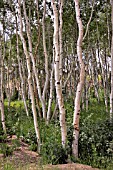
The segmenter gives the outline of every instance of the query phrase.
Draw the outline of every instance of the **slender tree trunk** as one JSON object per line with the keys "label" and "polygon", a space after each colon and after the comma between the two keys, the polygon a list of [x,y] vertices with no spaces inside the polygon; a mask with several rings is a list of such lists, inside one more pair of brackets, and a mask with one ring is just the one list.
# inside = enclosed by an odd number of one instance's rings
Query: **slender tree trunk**
{"label": "slender tree trunk", "polygon": [[19,72],[21,81],[21,86],[22,96],[24,104],[25,109],[27,116],[29,116],[28,107],[27,106],[25,94],[24,85],[24,81],[22,73],[21,63],[19,53],[19,40],[18,33],[17,20],[16,16],[15,15],[16,23],[16,31],[17,45],[17,56],[19,68]]}
{"label": "slender tree trunk", "polygon": [[2,48],[1,35],[0,36],[0,103],[1,117],[2,127],[5,134],[6,134],[6,128],[5,121],[4,106],[4,97],[3,92],[4,94],[3,88],[4,74],[4,69],[3,71],[4,66],[4,62],[5,52],[5,45],[4,34],[3,37],[3,45],[4,43],[3,50],[3,56],[2,53]]}
{"label": "slender tree trunk", "polygon": [[21,7],[21,0],[18,0],[18,18],[20,26],[20,37],[23,44],[23,47],[26,58],[28,73],[28,79],[29,91],[31,100],[32,108],[33,115],[34,121],[34,125],[37,139],[38,149],[39,154],[40,152],[40,146],[41,142],[40,137],[39,127],[38,126],[37,115],[35,103],[35,99],[33,89],[32,81],[31,66],[30,61],[31,63],[30,57],[27,50],[26,42],[23,35],[23,30],[22,21],[21,10],[20,5]]}
{"label": "slender tree trunk", "polygon": [[47,118],[47,124],[48,124],[50,119],[51,113],[52,97],[53,99],[52,95],[53,97],[53,77],[54,67],[52,65],[52,69],[50,79],[50,92],[48,105]]}
{"label": "slender tree trunk", "polygon": [[[107,65],[106,61],[107,63],[106,58],[106,51],[105,54],[101,56],[101,70],[103,71],[101,71],[103,82],[104,94],[104,98],[106,110],[106,113],[108,113],[108,92],[107,79],[107,74],[108,76],[107,71]],[[105,61],[103,62],[104,57],[105,57]]]}
{"label": "slender tree trunk", "polygon": [[69,72],[67,77],[64,83],[63,88],[65,89],[68,82],[72,74],[73,68],[73,62],[70,69],[70,72]]}
{"label": "slender tree trunk", "polygon": [[51,4],[53,9],[54,19],[54,34],[53,41],[55,53],[54,65],[55,73],[55,83],[56,91],[58,102],[59,109],[60,113],[60,118],[61,134],[62,141],[62,145],[65,149],[66,141],[67,131],[65,117],[65,111],[63,97],[62,92],[62,88],[60,80],[59,67],[60,58],[59,49],[59,43],[58,39],[59,35],[58,36],[59,31],[58,20],[58,11],[56,7],[55,1],[53,0],[51,2]]}
{"label": "slender tree trunk", "polygon": [[62,66],[63,52],[63,48],[62,35],[62,31],[63,21],[62,17],[63,11],[63,0],[59,0],[60,7],[59,10],[60,15],[59,18],[60,22],[59,20],[60,24],[59,29],[59,45],[60,43],[59,48],[60,60],[59,64],[59,68],[60,72],[59,71],[61,85],[62,87]]}
{"label": "slender tree trunk", "polygon": [[110,49],[111,44],[110,39],[110,28],[109,17],[108,13],[109,14],[108,10],[106,13],[107,23],[107,27],[108,39],[109,51]]}
{"label": "slender tree trunk", "polygon": [[85,73],[84,63],[82,59],[82,48],[83,32],[83,27],[82,22],[80,17],[79,0],[74,0],[75,4],[76,15],[76,19],[78,24],[79,30],[79,35],[77,43],[77,53],[79,61],[80,67],[80,80],[78,84],[76,93],[75,102],[74,112],[73,123],[73,129],[74,127],[73,134],[73,139],[72,148],[73,156],[76,158],[78,158],[78,146],[79,130],[79,125],[80,109],[80,102],[82,94],[82,90],[84,85]]}
{"label": "slender tree trunk", "polygon": [[[10,81],[9,72],[10,63],[8,62],[7,76],[7,83],[8,87],[7,85],[8,97],[8,109],[10,110],[11,97],[11,93],[9,85]],[[11,58],[11,42],[10,40],[9,53],[9,62]]]}
{"label": "slender tree trunk", "polygon": [[34,76],[33,75],[33,80],[34,84],[33,82],[34,87],[34,91],[36,102],[36,106],[38,110],[38,114],[41,119],[42,117],[42,115],[40,107],[39,98],[38,96],[36,84],[36,80]]}
{"label": "slender tree trunk", "polygon": [[46,119],[46,108],[45,103],[43,99],[41,94],[41,90],[38,76],[36,67],[35,60],[33,54],[32,42],[31,37],[31,30],[30,21],[27,16],[25,4],[25,1],[23,1],[24,17],[25,15],[26,27],[27,33],[29,48],[30,54],[29,54],[31,58],[33,65],[33,70],[36,80],[37,87],[39,96],[42,106],[43,114],[43,118]]}
{"label": "slender tree trunk", "polygon": [[49,76],[48,63],[48,57],[46,44],[45,29],[45,22],[46,8],[46,0],[43,0],[44,7],[43,16],[42,23],[43,37],[43,45],[45,60],[45,68],[46,78],[44,87],[43,92],[43,99],[45,102],[45,96],[47,92],[49,80]]}
{"label": "slender tree trunk", "polygon": [[89,83],[87,79],[87,78],[86,76],[85,83],[85,101],[86,107],[86,111],[88,111],[89,101],[89,87],[90,87]]}
{"label": "slender tree trunk", "polygon": [[111,16],[112,28],[112,36],[111,49],[111,88],[110,101],[110,122],[112,122],[113,116],[113,0],[111,0],[111,4],[112,10]]}

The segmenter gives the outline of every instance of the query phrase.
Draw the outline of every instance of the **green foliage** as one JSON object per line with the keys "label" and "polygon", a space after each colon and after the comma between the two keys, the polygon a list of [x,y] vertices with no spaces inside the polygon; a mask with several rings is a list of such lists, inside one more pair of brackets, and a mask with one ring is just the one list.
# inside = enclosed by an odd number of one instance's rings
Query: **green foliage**
{"label": "green foliage", "polygon": [[[28,130],[30,123],[27,122],[31,121],[26,117],[26,113],[22,102],[16,101],[18,102],[11,102],[11,105],[9,109],[6,102],[5,103],[5,109],[6,121],[7,133],[10,135],[14,135],[15,133],[18,137],[23,135],[24,131],[25,131],[26,134],[26,129]],[[32,124],[33,126],[33,123]],[[25,125],[27,126],[24,126]]]}
{"label": "green foliage", "polygon": [[61,139],[59,123],[58,121],[54,122],[53,122],[48,125],[47,126],[44,122],[40,124],[41,136],[42,140],[41,155],[42,155],[43,163],[57,164],[61,164],[66,163],[67,157],[68,157],[67,152],[67,148],[65,149],[63,149],[61,143]]}
{"label": "green foliage", "polygon": [[[113,126],[109,123],[108,116],[105,111],[105,107],[103,101],[103,91],[99,91],[101,100],[99,104],[95,98],[91,97],[89,104],[90,104],[89,110],[86,112],[85,110],[81,112],[80,116],[80,127],[79,150],[79,159],[78,161],[82,163],[87,164],[98,167],[105,168],[107,164],[108,170],[111,170],[112,165],[111,161],[113,156]],[[73,114],[74,108],[73,99],[68,99],[65,103],[66,110],[67,130],[67,140],[66,149],[63,149],[61,143],[61,133],[59,120],[54,120],[47,125],[44,120],[38,120],[39,124],[40,131],[41,137],[41,154],[42,160],[44,164],[58,164],[67,163],[68,158],[75,162],[72,156],[72,151],[73,129],[72,123],[73,119]],[[15,134],[27,143],[29,144],[29,149],[37,152],[37,145],[36,136],[34,128],[32,114],[28,119],[27,117],[22,103],[17,101],[18,102],[10,102],[12,103],[9,111],[6,104],[5,107],[6,121],[8,134]],[[19,145],[17,141],[14,141],[13,148],[8,148],[6,144],[1,146],[4,147],[4,155],[6,156],[9,154]],[[0,140],[2,143],[6,140],[6,136],[3,135],[2,127],[0,125]],[[54,104],[53,109],[54,111]]]}
{"label": "green foliage", "polygon": [[11,95],[11,101],[14,101],[18,99],[18,95],[19,93],[17,89],[16,88],[12,97]]}
{"label": "green foliage", "polygon": [[37,151],[37,144],[33,142],[32,142],[29,147],[30,150],[33,151]]}
{"label": "green foliage", "polygon": [[[37,150],[37,146],[36,143],[37,143],[35,131],[33,125],[34,124],[30,124],[28,129],[26,128],[24,132],[23,130],[22,136],[24,141],[30,145],[30,149],[36,151]],[[27,125],[27,121],[26,124]],[[28,127],[29,126],[27,126],[27,127]]]}
{"label": "green foliage", "polygon": [[79,154],[80,160],[83,160],[82,163],[86,163],[93,166],[104,168],[106,168],[106,164],[110,164],[112,159],[113,159],[113,127],[110,123],[108,119],[107,120],[103,120],[95,122],[93,122],[93,121],[88,119],[81,122],[81,127],[79,143]]}
{"label": "green foliage", "polygon": [[14,170],[15,169],[13,165],[10,163],[5,163],[4,168],[3,166],[4,170]]}
{"label": "green foliage", "polygon": [[20,146],[20,141],[19,143],[18,139],[13,139],[10,146],[9,142],[8,144],[7,141],[8,143],[7,136],[5,135],[0,135],[0,153],[3,154],[4,157],[6,157],[10,155],[12,155],[13,151],[18,147],[16,146]]}
{"label": "green foliage", "polygon": [[68,157],[67,152],[66,154],[66,149],[63,148],[61,144],[51,142],[51,140],[49,141],[44,144],[43,143],[42,149],[42,153],[43,161],[44,163],[55,164],[62,164],[67,163],[66,161]]}
{"label": "green foliage", "polygon": [[0,154],[1,152],[4,156],[5,157],[10,156],[8,155],[12,155],[13,151],[13,147],[8,145],[9,144],[4,143],[0,143]]}

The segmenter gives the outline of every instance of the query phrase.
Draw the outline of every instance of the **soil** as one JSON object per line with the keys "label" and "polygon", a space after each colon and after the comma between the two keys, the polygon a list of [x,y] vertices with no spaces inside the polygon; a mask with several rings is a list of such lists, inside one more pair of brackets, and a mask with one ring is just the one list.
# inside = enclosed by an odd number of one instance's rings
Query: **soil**
{"label": "soil", "polygon": [[[36,152],[30,151],[29,146],[29,145],[24,142],[21,139],[19,142],[19,147],[17,147],[15,151],[12,152],[14,153],[6,158],[3,158],[3,154],[0,154],[0,170],[1,170],[5,169],[3,167],[6,162],[8,162],[14,165],[14,169],[17,170],[19,170],[19,167],[23,167],[20,169],[25,170],[23,169],[27,170],[99,170],[95,168],[93,168],[90,166],[74,163],[58,165],[41,165],[41,157]],[[13,143],[12,141],[17,138],[14,134],[12,137],[8,137],[7,144],[11,146]],[[27,169],[26,168],[27,166]]]}

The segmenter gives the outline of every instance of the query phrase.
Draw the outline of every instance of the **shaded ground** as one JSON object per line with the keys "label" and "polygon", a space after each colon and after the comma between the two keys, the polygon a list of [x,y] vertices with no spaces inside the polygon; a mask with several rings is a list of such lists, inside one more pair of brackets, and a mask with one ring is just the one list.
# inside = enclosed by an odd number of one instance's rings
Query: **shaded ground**
{"label": "shaded ground", "polygon": [[[44,165],[40,166],[42,165],[38,166],[34,164],[31,164],[27,166],[27,169],[30,170],[100,170],[96,168],[93,168],[90,166],[79,164],[72,163],[74,164],[69,164],[55,165],[48,165],[42,166]],[[26,170],[26,166],[25,168],[24,166],[22,170]],[[16,170],[21,170],[19,168]]]}
{"label": "shaded ground", "polygon": [[[17,170],[99,170],[95,168],[93,168],[90,166],[79,164],[71,164],[53,165],[41,165],[41,159],[37,153],[29,150],[29,148],[28,144],[25,143],[20,140],[19,143],[19,147],[16,148],[16,149],[11,156],[6,157],[8,158],[3,158],[3,154],[0,154],[0,170],[2,170],[6,169],[9,170],[10,168],[8,169],[7,167],[9,166],[13,168],[11,169]],[[16,139],[16,136],[12,136],[11,138],[8,138],[7,142],[10,147],[13,143],[12,141]],[[5,168],[4,167],[4,166],[8,166]],[[12,164],[13,166],[13,167],[11,166]]]}
{"label": "shaded ground", "polygon": [[[16,149],[12,152],[14,153],[6,158],[3,157],[3,154],[0,154],[0,164],[1,162],[0,166],[1,166],[8,162],[9,163],[14,164],[12,165],[16,168],[15,169],[19,167],[20,166],[22,167],[28,164],[29,162],[29,164],[32,163],[38,163],[40,159],[39,155],[36,152],[30,151],[29,147],[30,146],[21,140],[19,140],[18,145],[20,146],[16,147]],[[9,146],[13,146],[14,145],[14,141],[18,140],[17,139],[17,138],[14,134],[11,138],[9,137],[8,136],[7,143]]]}
{"label": "shaded ground", "polygon": [[51,169],[56,168],[60,170],[97,170],[99,169],[93,168],[90,166],[79,164],[72,163],[74,164],[69,164],[55,165],[50,165],[48,166],[48,170],[50,169],[53,170]]}

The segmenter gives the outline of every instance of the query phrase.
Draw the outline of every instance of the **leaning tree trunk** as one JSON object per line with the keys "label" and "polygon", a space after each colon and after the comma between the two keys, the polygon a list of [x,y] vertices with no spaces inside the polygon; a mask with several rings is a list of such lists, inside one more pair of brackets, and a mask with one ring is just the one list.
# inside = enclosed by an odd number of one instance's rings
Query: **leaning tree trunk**
{"label": "leaning tree trunk", "polygon": [[51,3],[53,11],[54,17],[54,32],[53,41],[55,53],[54,65],[55,79],[56,94],[57,94],[58,103],[60,114],[60,118],[61,134],[62,142],[62,146],[65,148],[66,141],[67,131],[65,117],[65,111],[63,97],[62,92],[62,88],[60,80],[59,67],[60,58],[59,49],[59,42],[58,37],[59,37],[58,33],[59,31],[58,27],[59,29],[58,24],[58,11],[54,0],[52,0]]}
{"label": "leaning tree trunk", "polygon": [[76,158],[78,158],[78,146],[79,130],[79,125],[80,109],[80,102],[82,93],[83,85],[84,87],[85,74],[85,70],[84,63],[82,59],[82,48],[83,32],[83,27],[82,22],[80,17],[79,0],[74,0],[75,2],[76,18],[79,29],[79,36],[77,42],[77,53],[79,61],[80,67],[80,80],[78,84],[76,93],[75,102],[74,112],[73,123],[73,129],[74,127],[73,134],[73,139],[72,148],[73,156]]}
{"label": "leaning tree trunk", "polygon": [[38,151],[40,154],[40,145],[41,143],[39,130],[37,118],[37,115],[35,103],[35,99],[33,89],[32,81],[32,77],[31,62],[30,57],[28,53],[27,48],[26,42],[23,35],[23,28],[22,21],[21,10],[20,5],[21,7],[21,0],[18,0],[18,19],[20,26],[20,36],[23,46],[24,51],[26,58],[28,73],[28,79],[29,91],[31,100],[32,108],[33,115],[34,121],[35,132],[36,134],[38,147]]}
{"label": "leaning tree trunk", "polygon": [[19,71],[21,83],[22,99],[23,98],[24,105],[27,116],[29,116],[28,108],[27,105],[25,93],[24,84],[24,79],[22,73],[21,62],[19,54],[19,43],[18,30],[17,22],[17,18],[15,15],[16,25],[16,31],[17,45],[17,58],[19,67]]}
{"label": "leaning tree trunk", "polygon": [[37,72],[36,65],[33,53],[32,41],[31,36],[31,31],[30,18],[28,18],[26,10],[25,1],[23,1],[23,7],[24,13],[26,24],[26,28],[28,40],[29,49],[30,53],[29,55],[30,55],[33,66],[33,70],[36,80],[37,87],[38,93],[42,106],[43,114],[43,118],[46,119],[46,108],[45,103],[42,97],[41,93],[41,89],[39,80]]}

